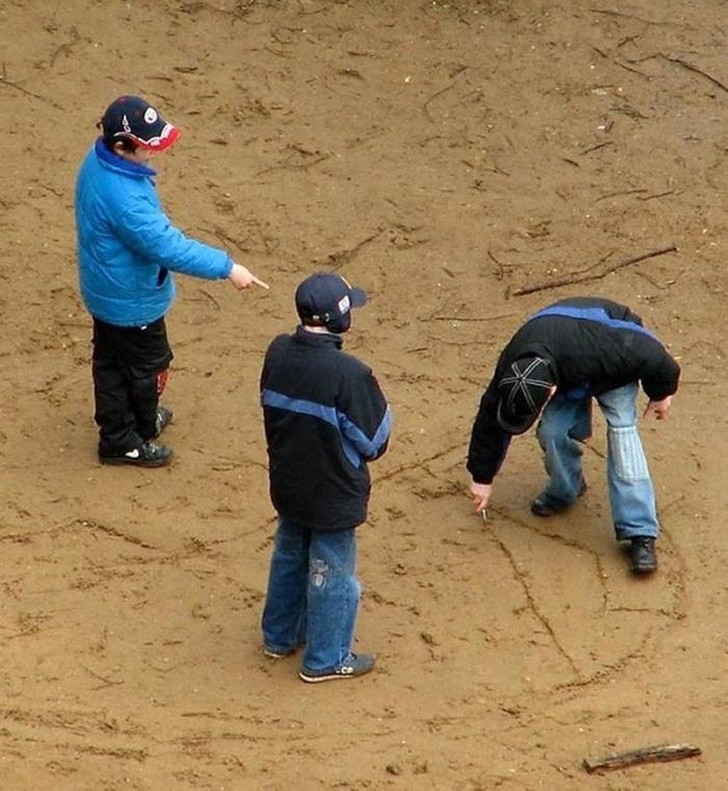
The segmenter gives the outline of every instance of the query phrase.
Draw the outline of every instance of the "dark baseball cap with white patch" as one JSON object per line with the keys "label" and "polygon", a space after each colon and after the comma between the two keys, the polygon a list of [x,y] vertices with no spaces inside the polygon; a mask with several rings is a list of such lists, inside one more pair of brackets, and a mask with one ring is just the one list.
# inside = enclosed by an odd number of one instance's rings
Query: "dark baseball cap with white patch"
{"label": "dark baseball cap with white patch", "polygon": [[116,138],[127,138],[140,147],[151,150],[160,151],[167,149],[179,138],[181,131],[164,119],[154,107],[141,97],[128,95],[124,95],[113,101],[106,110],[100,122],[104,137],[107,141],[112,141]]}

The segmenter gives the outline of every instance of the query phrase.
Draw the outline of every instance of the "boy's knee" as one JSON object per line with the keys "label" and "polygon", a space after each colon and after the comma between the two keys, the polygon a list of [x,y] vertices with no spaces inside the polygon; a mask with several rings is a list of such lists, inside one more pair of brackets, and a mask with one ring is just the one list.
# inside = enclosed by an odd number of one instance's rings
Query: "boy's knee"
{"label": "boy's knee", "polygon": [[634,481],[649,479],[649,472],[646,459],[642,445],[636,426],[626,427],[608,427],[608,442],[612,461],[617,476],[623,480]]}

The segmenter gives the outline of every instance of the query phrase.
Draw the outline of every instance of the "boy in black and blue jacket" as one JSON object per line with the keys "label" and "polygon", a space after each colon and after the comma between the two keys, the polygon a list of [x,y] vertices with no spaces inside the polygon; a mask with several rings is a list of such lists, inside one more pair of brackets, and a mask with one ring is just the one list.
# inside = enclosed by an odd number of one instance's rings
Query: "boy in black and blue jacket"
{"label": "boy in black and blue jacket", "polygon": [[302,680],[312,682],[363,675],[374,667],[374,656],[351,652],[361,587],[356,577],[356,527],[365,522],[371,486],[367,465],[387,451],[392,413],[371,369],[356,358],[342,351],[342,334],[350,328],[351,308],[364,305],[367,296],[335,273],[318,273],[301,282],[296,293],[296,306],[301,322],[294,334],[278,336],[267,349],[260,384],[269,462],[270,495],[279,517],[262,622],[264,650],[268,656],[281,657],[292,654],[298,646],[305,646],[300,672]]}
{"label": "boy in black and blue jacket", "polygon": [[481,399],[472,430],[466,467],[472,476],[471,494],[477,511],[484,512],[490,499],[493,480],[504,461],[512,436],[524,433],[540,418],[536,433],[543,452],[548,479],[543,490],[531,503],[531,512],[544,518],[566,510],[587,489],[581,466],[582,442],[592,434],[591,406],[595,399],[607,420],[607,477],[614,530],[618,541],[630,542],[631,570],[638,575],[656,570],[655,541],[659,533],[654,490],[637,427],[636,400],[640,384],[649,399],[642,416],[665,419],[678,386],[680,368],[659,339],[643,326],[641,318],[626,306],[597,296],[564,299],[535,313],[516,332],[501,353],[492,378]]}

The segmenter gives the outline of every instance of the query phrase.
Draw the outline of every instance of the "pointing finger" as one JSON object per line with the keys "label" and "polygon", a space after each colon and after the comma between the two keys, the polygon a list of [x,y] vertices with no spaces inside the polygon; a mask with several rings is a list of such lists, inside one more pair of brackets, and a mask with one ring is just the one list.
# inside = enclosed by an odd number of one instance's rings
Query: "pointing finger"
{"label": "pointing finger", "polygon": [[251,273],[252,282],[261,287],[269,291],[270,287],[265,281],[264,281],[258,278],[254,275]]}

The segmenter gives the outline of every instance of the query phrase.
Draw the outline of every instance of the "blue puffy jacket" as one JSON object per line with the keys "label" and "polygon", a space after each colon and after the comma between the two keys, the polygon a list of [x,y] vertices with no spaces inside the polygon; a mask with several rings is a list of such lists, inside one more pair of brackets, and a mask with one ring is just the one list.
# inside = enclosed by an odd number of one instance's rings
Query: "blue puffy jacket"
{"label": "blue puffy jacket", "polygon": [[173,271],[208,279],[226,279],[234,264],[226,252],[189,238],[172,225],[161,206],[153,180],[156,172],[148,167],[131,163],[107,150],[100,138],[88,153],[78,173],[75,202],[80,292],[86,308],[95,317],[112,325],[129,327],[146,325],[164,316],[171,306],[175,295]]}

